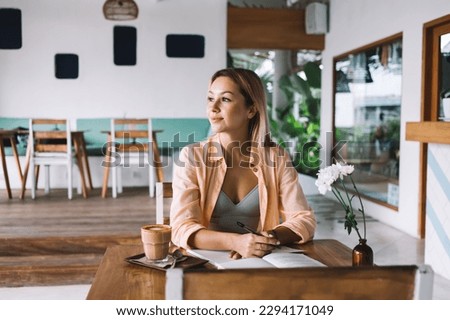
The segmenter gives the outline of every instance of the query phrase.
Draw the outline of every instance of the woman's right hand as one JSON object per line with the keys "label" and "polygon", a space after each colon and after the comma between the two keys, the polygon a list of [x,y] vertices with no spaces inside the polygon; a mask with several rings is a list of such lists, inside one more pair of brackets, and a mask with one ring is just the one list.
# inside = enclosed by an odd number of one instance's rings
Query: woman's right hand
{"label": "woman's right hand", "polygon": [[262,257],[270,253],[279,243],[277,239],[269,237],[248,233],[246,234],[242,234],[235,238],[233,245],[233,251],[234,251],[244,258],[255,257]]}

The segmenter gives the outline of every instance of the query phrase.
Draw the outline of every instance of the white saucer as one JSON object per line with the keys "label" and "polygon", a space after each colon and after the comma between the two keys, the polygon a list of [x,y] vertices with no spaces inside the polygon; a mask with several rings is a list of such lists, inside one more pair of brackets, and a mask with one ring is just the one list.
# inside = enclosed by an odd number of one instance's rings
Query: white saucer
{"label": "white saucer", "polygon": [[439,120],[447,122],[450,122],[450,118],[446,117],[439,117]]}

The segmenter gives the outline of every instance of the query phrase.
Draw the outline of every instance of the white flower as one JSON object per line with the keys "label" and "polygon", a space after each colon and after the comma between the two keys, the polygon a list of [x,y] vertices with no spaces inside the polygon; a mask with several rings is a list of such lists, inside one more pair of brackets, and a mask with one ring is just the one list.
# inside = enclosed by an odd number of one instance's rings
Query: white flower
{"label": "white flower", "polygon": [[346,176],[351,174],[354,170],[354,166],[350,165],[345,165],[338,163],[327,167],[320,169],[318,173],[318,178],[315,183],[318,188],[319,192],[324,195],[328,191],[332,191],[332,185],[338,178],[342,179]]}
{"label": "white flower", "polygon": [[319,178],[315,183],[318,188],[319,192],[323,195],[325,195],[327,191],[331,191],[331,185],[328,184],[323,182],[324,181],[319,181]]}
{"label": "white flower", "polygon": [[343,177],[348,175],[352,174],[354,170],[354,166],[352,165],[342,165],[341,163],[337,163],[336,166],[337,167],[339,171],[339,175],[340,179],[343,179]]}
{"label": "white flower", "polygon": [[339,176],[339,171],[335,165],[333,163],[333,165],[319,170],[318,174],[318,178],[315,183],[318,188],[320,193],[324,195],[327,191],[331,191],[331,185],[336,181]]}

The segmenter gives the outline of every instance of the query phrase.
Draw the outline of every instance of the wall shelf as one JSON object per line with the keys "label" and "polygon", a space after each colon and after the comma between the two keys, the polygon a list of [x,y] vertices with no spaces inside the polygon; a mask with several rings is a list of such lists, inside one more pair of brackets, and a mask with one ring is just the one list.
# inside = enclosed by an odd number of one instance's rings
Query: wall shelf
{"label": "wall shelf", "polygon": [[450,144],[450,122],[438,121],[426,121],[422,122],[406,122],[406,140],[411,141],[417,141],[425,143],[431,143]]}

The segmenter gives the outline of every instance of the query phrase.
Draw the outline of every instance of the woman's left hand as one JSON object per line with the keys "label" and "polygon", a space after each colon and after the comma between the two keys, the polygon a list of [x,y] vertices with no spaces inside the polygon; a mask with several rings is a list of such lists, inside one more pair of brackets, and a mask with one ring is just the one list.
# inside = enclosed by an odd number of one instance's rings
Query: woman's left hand
{"label": "woman's left hand", "polygon": [[279,244],[278,240],[272,237],[260,235],[251,234],[250,232],[249,233],[236,235],[233,238],[232,236],[233,242],[231,249],[238,254],[243,258],[256,257],[261,257],[269,253]]}

